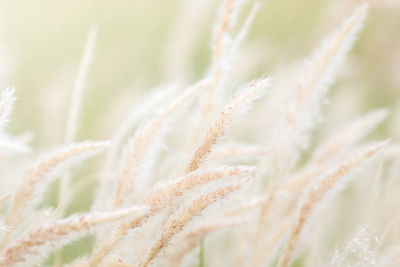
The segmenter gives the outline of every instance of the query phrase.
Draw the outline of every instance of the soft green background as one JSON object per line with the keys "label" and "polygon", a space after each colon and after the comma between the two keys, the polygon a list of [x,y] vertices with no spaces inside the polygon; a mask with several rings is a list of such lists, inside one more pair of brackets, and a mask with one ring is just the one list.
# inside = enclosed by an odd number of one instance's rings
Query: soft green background
{"label": "soft green background", "polygon": [[[32,130],[36,135],[34,144],[51,146],[63,140],[63,128],[65,124],[65,112],[68,102],[68,91],[72,88],[79,61],[90,25],[96,24],[98,28],[98,39],[89,79],[88,90],[84,100],[83,115],[78,139],[92,138],[97,139],[108,138],[115,124],[127,111],[120,110],[111,116],[110,111],[123,96],[131,96],[133,104],[135,92],[146,90],[166,81],[164,68],[165,46],[174,24],[178,20],[180,0],[157,1],[118,0],[110,1],[56,1],[52,0],[24,1],[9,1],[1,0],[0,5],[0,45],[6,57],[0,55],[0,64],[5,65],[9,75],[0,78],[1,86],[16,85],[18,99],[10,128],[17,133]],[[274,0],[260,0],[261,7],[246,44],[257,44],[262,59],[254,74],[273,74],[279,67],[309,55],[318,44],[322,36],[336,27],[360,1]],[[400,61],[399,31],[400,27],[399,8],[376,8],[374,2],[369,17],[352,56],[357,58],[357,64],[350,75],[345,76],[340,82],[357,83],[357,90],[364,90],[362,101],[364,109],[395,104],[398,93]],[[200,25],[199,36],[188,61],[187,74],[191,81],[202,76],[209,61],[210,31],[219,1],[215,1],[205,13],[204,18],[205,23]],[[244,9],[244,15],[255,1],[247,1]]]}

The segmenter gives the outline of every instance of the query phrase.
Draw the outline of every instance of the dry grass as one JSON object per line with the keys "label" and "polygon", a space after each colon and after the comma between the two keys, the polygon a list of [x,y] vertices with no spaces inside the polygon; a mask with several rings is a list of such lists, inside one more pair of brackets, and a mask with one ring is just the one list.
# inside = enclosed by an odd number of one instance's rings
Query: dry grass
{"label": "dry grass", "polygon": [[[322,44],[299,71],[297,84],[291,88],[284,88],[277,95],[273,79],[262,77],[239,85],[234,76],[241,45],[259,8],[257,3],[245,17],[243,26],[237,26],[244,1],[224,0],[221,5],[214,29],[211,47],[212,57],[210,69],[199,82],[187,86],[180,92],[179,85],[174,96],[165,89],[150,95],[110,138],[111,142],[86,141],[74,144],[81,114],[82,99],[89,67],[94,53],[96,32],[95,27],[90,31],[72,95],[63,147],[44,155],[18,180],[14,163],[5,178],[14,181],[0,190],[1,219],[0,228],[0,266],[33,266],[41,264],[80,266],[193,266],[267,266],[290,267],[296,259],[298,266],[385,266],[395,266],[400,255],[399,244],[398,218],[393,218],[397,191],[400,185],[396,180],[399,166],[396,160],[400,149],[388,141],[373,143],[360,141],[385,120],[391,110],[380,109],[360,117],[343,129],[336,128],[328,134],[329,138],[319,138],[314,134],[325,126],[321,123],[329,90],[354,43],[367,15],[368,5],[363,4],[356,8]],[[92,160],[88,166],[98,168],[94,175],[98,184],[92,207],[84,214],[69,214],[67,206],[74,202],[75,190],[71,183],[76,172],[67,168],[100,153],[104,153],[104,161]],[[12,159],[24,158],[30,150],[23,138],[12,138],[5,133],[15,99],[15,88],[7,88],[0,96],[0,144]],[[87,235],[96,237],[90,252],[67,262],[62,247]],[[49,212],[43,200],[46,189],[59,178],[56,209]],[[366,224],[376,230],[373,235],[378,245],[370,247],[371,235],[365,237],[365,230],[352,235],[352,230]],[[334,249],[327,240],[341,243],[350,239],[343,249]],[[344,195],[339,191],[349,185],[352,191]],[[263,106],[276,101],[276,110]],[[353,209],[345,213],[346,204]],[[3,160],[4,169],[9,161]],[[85,180],[78,185],[84,188]],[[340,221],[340,227],[332,228]]]}

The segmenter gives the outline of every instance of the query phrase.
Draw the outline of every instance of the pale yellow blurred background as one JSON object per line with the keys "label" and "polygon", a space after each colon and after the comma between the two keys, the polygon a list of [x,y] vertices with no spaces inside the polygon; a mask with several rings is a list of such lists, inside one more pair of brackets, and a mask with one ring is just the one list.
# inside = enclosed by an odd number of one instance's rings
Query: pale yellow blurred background
{"label": "pale yellow blurred background", "polygon": [[[209,45],[212,25],[220,1],[180,1],[176,0],[160,1],[117,0],[113,1],[56,1],[52,0],[24,1],[2,1],[0,3],[0,86],[16,85],[18,99],[10,128],[13,132],[19,133],[32,130],[35,134],[34,144],[51,146],[62,141],[70,90],[73,86],[80,59],[89,29],[93,24],[97,26],[98,34],[93,62],[88,79],[88,88],[84,98],[83,115],[79,131],[79,139],[97,139],[108,138],[115,126],[135,102],[135,96],[161,83],[176,82],[183,84],[194,81],[204,74],[210,59]],[[250,64],[246,74],[250,79],[263,74],[272,75],[284,66],[307,57],[318,45],[322,37],[333,31],[360,1],[274,0],[260,0],[261,6],[249,35],[244,45],[244,56]],[[370,15],[358,41],[346,65],[351,71],[341,76],[335,87],[345,82],[345,90],[363,90],[358,96],[360,109],[367,110],[374,107],[393,106],[397,103],[400,81],[400,9],[397,1],[376,1],[371,3]],[[173,51],[179,55],[181,49],[185,57],[175,59],[179,73],[172,74],[169,66],[175,62]],[[248,12],[255,1],[247,1],[241,17]],[[175,50],[174,42],[188,42],[184,51],[178,43]],[[182,21],[187,21],[187,27],[194,29],[182,29]],[[183,15],[188,10],[193,13]]]}

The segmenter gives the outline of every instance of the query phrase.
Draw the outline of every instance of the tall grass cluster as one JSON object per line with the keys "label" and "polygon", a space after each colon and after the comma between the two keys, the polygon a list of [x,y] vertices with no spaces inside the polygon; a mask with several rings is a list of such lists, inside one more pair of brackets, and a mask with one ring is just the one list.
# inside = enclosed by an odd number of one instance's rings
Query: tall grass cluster
{"label": "tall grass cluster", "polygon": [[[248,9],[243,0],[224,0],[220,5],[210,42],[211,64],[202,79],[190,85],[164,85],[152,90],[125,116],[108,140],[94,141],[78,141],[77,132],[82,125],[80,121],[89,72],[97,40],[98,30],[95,26],[90,30],[74,86],[71,94],[63,144],[43,153],[30,148],[28,134],[13,136],[7,133],[7,123],[13,119],[12,112],[17,88],[4,88],[0,98],[1,157],[0,218],[0,266],[172,266],[339,266],[400,266],[399,217],[397,213],[399,184],[397,159],[400,149],[390,135],[378,140],[368,138],[393,111],[383,107],[360,116],[349,123],[324,124],[325,110],[329,104],[330,90],[338,74],[346,71],[346,60],[364,25],[368,14],[368,3],[363,3],[345,13],[335,27],[329,30],[317,49],[300,64],[288,67],[274,77],[268,73],[248,81],[240,81],[241,53],[241,48],[259,8],[259,3]],[[80,201],[76,194],[89,184],[94,187],[89,210],[82,212],[71,212],[70,207]],[[180,71],[180,57],[173,58],[179,51],[175,51],[167,61],[172,76]],[[185,56],[186,43],[173,43],[166,49],[180,49]],[[172,40],[184,42],[186,36],[174,36]],[[79,174],[86,169],[92,170],[89,176]],[[57,195],[50,205],[50,194]]]}

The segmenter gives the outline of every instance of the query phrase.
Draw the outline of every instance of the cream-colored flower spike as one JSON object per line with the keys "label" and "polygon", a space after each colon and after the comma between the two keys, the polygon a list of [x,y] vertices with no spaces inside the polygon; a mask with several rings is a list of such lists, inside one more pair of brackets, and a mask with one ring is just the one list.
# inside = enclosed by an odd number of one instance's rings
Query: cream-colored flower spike
{"label": "cream-colored flower spike", "polygon": [[129,219],[137,218],[146,214],[150,210],[145,206],[134,206],[134,207],[113,211],[97,213],[96,212],[80,215],[73,215],[67,218],[58,221],[50,222],[34,227],[19,238],[10,246],[4,250],[0,257],[0,266],[4,267],[18,265],[23,266],[32,262],[37,262],[47,257],[49,252],[82,236],[94,232],[100,226]]}
{"label": "cream-colored flower spike", "polygon": [[135,228],[143,224],[145,220],[150,218],[155,213],[160,211],[169,205],[178,197],[197,186],[223,178],[228,178],[236,176],[241,176],[249,174],[255,170],[252,168],[241,166],[243,167],[222,167],[217,169],[217,170],[193,172],[159,187],[156,186],[145,198],[142,204],[150,206],[151,213],[147,215],[143,218],[138,220],[131,220],[120,225],[102,241],[98,247],[94,251],[92,256],[88,261],[88,266],[96,266],[102,262],[104,258],[110,254],[120,242],[127,233],[128,230]]}
{"label": "cream-colored flower spike", "polygon": [[[33,200],[35,196],[39,194],[41,188],[44,188],[43,184],[48,184],[60,169],[71,164],[71,163],[78,162],[87,157],[94,155],[109,146],[109,142],[84,142],[82,143],[74,144],[55,151],[43,157],[43,159],[39,160],[33,168],[26,172],[23,182],[18,188],[14,196],[11,208],[5,219],[5,224],[13,229],[19,225],[21,221],[21,217],[25,209],[32,206],[28,203]],[[3,239],[0,246],[2,249],[5,246],[11,233],[10,231]]]}
{"label": "cream-colored flower spike", "polygon": [[[371,112],[359,118],[347,127],[339,131],[326,141],[320,144],[318,149],[313,154],[309,162],[305,168],[294,174],[292,178],[285,181],[282,187],[286,189],[286,190],[301,189],[326,167],[327,163],[340,156],[343,151],[352,146],[363,137],[378,126],[388,115],[388,111],[383,109]],[[392,144],[385,152],[386,152],[394,147]]]}
{"label": "cream-colored flower spike", "polygon": [[358,119],[345,129],[337,133],[331,138],[324,143],[322,143],[312,157],[311,161],[315,162],[319,164],[324,162],[328,159],[334,154],[338,151],[342,150],[356,142],[366,135],[371,131],[377,127],[388,115],[388,111],[385,109],[381,109],[369,113],[365,115]]}
{"label": "cream-colored flower spike", "polygon": [[127,198],[129,194],[133,193],[135,189],[134,185],[138,178],[138,176],[143,176],[143,164],[148,164],[147,160],[151,161],[155,159],[147,159],[151,146],[155,141],[156,135],[165,124],[171,115],[180,107],[195,96],[209,84],[208,80],[202,81],[189,88],[176,100],[169,105],[166,109],[161,112],[131,139],[128,145],[123,161],[121,175],[118,181],[114,201],[114,206],[121,206]]}
{"label": "cream-colored flower spike", "polygon": [[279,128],[270,142],[270,147],[272,151],[274,159],[274,167],[278,172],[282,169],[287,169],[287,166],[294,166],[297,160],[299,149],[308,147],[311,132],[316,126],[320,118],[320,110],[330,86],[334,80],[338,68],[351,48],[355,40],[357,34],[362,27],[367,13],[368,4],[363,4],[354,11],[354,12],[341,26],[331,37],[325,40],[322,45],[313,55],[306,66],[304,72],[299,79],[296,92],[291,99],[284,117]]}
{"label": "cream-colored flower spike", "polygon": [[339,64],[344,58],[352,46],[357,34],[361,28],[367,13],[368,4],[362,4],[352,14],[330,38],[328,38],[314,54],[300,79],[296,92],[289,103],[288,109],[274,134],[269,142],[272,160],[270,163],[271,173],[266,200],[261,208],[261,213],[259,221],[259,231],[264,224],[272,201],[275,188],[282,180],[277,180],[277,178],[285,177],[294,167],[298,159],[300,147],[307,147],[311,132],[317,124],[320,114],[320,109],[329,86],[332,82]]}
{"label": "cream-colored flower spike", "polygon": [[169,205],[174,198],[182,195],[197,186],[203,185],[210,182],[226,177],[230,178],[235,176],[239,176],[248,175],[256,170],[254,167],[240,166],[235,167],[220,167],[214,171],[203,171],[193,172],[188,174],[165,185],[158,188],[157,187],[145,197],[144,203],[151,206],[153,210],[158,210]]}
{"label": "cream-colored flower spike", "polygon": [[228,74],[227,68],[231,67],[228,58],[231,57],[231,51],[229,51],[231,46],[231,32],[236,20],[238,13],[243,2],[242,0],[224,0],[221,4],[219,12],[219,16],[215,25],[213,34],[212,51],[213,56],[212,71],[210,75],[212,80],[211,84],[208,89],[208,98],[204,108],[205,112],[204,113],[205,119],[213,112],[215,105],[216,92],[221,83]]}
{"label": "cream-colored flower spike", "polygon": [[159,235],[152,246],[144,255],[143,259],[133,265],[139,267],[144,267],[149,265],[150,263],[167,244],[171,238],[183,229],[185,225],[195,217],[200,215],[201,212],[209,206],[219,200],[225,198],[228,194],[233,192],[242,188],[245,182],[241,182],[226,186],[222,186],[216,190],[203,195],[200,197],[192,201],[187,205],[185,206],[168,220],[163,227]]}
{"label": "cream-colored flower spike", "polygon": [[[120,107],[130,102],[121,98],[141,95],[128,90],[99,117],[97,135],[110,135],[112,142],[85,142],[74,144],[83,109],[83,98],[97,34],[94,28],[90,31],[73,90],[66,103],[61,103],[68,116],[63,136],[41,136],[40,128],[36,145],[51,145],[52,140],[63,139],[65,146],[43,156],[19,180],[14,178],[35,160],[32,155],[17,155],[8,152],[27,152],[25,136],[12,137],[4,132],[15,100],[15,91],[11,86],[0,93],[0,267],[28,266],[41,265],[86,267],[109,266],[192,266],[198,261],[200,266],[266,266],[289,267],[301,250],[299,260],[308,266],[345,266],[355,253],[361,259],[358,265],[395,266],[400,251],[396,197],[400,187],[398,158],[400,145],[389,145],[385,142],[369,145],[359,141],[368,134],[389,137],[397,142],[400,133],[394,125],[400,115],[385,107],[358,117],[356,112],[372,106],[368,97],[355,90],[361,85],[373,88],[375,80],[367,78],[350,84],[346,102],[357,101],[348,114],[348,108],[327,110],[327,131],[319,123],[324,111],[323,107],[337,72],[352,70],[371,60],[359,61],[358,56],[371,50],[377,43],[371,42],[370,30],[348,68],[340,69],[341,63],[351,48],[367,14],[368,4],[362,4],[326,39],[304,65],[295,64],[277,72],[276,78],[289,81],[277,84],[265,102],[259,101],[250,119],[241,121],[237,118],[266,93],[270,85],[269,77],[252,80],[266,63],[266,56],[283,52],[271,42],[259,47],[256,39],[239,49],[262,3],[247,3],[243,0],[222,0],[212,34],[210,45],[211,64],[197,83],[190,80],[201,73],[188,71],[189,63],[198,62],[199,50],[189,51],[208,22],[206,16],[218,4],[213,1],[183,0],[181,13],[190,10],[176,21],[179,38],[172,36],[168,49],[168,69],[164,76],[178,78],[177,84],[161,84],[158,89],[135,100],[134,106],[119,127],[115,124],[123,115]],[[339,249],[334,264],[329,262],[330,246],[320,245],[328,237],[329,243],[352,239],[345,234],[361,224],[382,228],[378,249],[366,247],[363,237],[344,250]],[[68,167],[107,148],[104,161],[92,161],[73,177],[67,171]],[[330,18],[337,15],[329,12],[347,10],[351,3],[337,3],[318,8],[323,23],[331,23]],[[355,179],[345,197],[331,203],[327,214],[321,207],[351,179]],[[357,118],[344,128],[339,128],[338,118]],[[382,57],[377,66],[396,58],[396,51],[390,50],[391,57]],[[315,215],[320,215],[311,234],[306,230]],[[93,237],[91,244],[79,241],[84,237]],[[26,125],[22,121],[12,126],[13,130]],[[58,187],[53,191],[53,181],[60,176]],[[200,253],[190,251],[202,243]],[[386,117],[389,124],[378,127]],[[70,246],[80,254],[71,255]],[[331,231],[330,223],[340,226]],[[228,131],[240,121],[228,137]],[[113,133],[108,124],[117,126]],[[256,183],[250,182],[252,176],[256,176]],[[341,209],[341,204],[346,204],[346,212]],[[282,35],[281,28],[272,28]],[[227,227],[229,231],[214,232]],[[373,184],[367,179],[374,175]],[[26,112],[18,110],[18,117]],[[244,85],[237,90],[239,82]],[[85,189],[90,187],[90,195]]]}
{"label": "cream-colored flower spike", "polygon": [[224,135],[227,129],[231,124],[234,117],[244,110],[255,100],[262,96],[266,91],[270,84],[270,78],[265,78],[249,83],[242,93],[234,97],[221,113],[216,121],[208,130],[204,138],[195,151],[191,159],[188,163],[185,172],[188,173],[196,170],[201,166],[211,152],[212,148]]}
{"label": "cream-colored flower spike", "polygon": [[387,141],[374,145],[358,155],[341,164],[324,176],[312,186],[300,205],[298,213],[294,221],[289,238],[288,242],[279,259],[278,267],[288,267],[290,264],[294,250],[299,239],[301,233],[305,225],[308,221],[317,206],[329,191],[334,190],[346,174],[347,174],[353,169],[383,149],[388,143]]}
{"label": "cream-colored flower spike", "polygon": [[352,238],[338,248],[336,248],[333,257],[332,256],[330,267],[354,266],[371,267],[378,266],[382,267],[385,265],[377,265],[377,257],[379,238],[375,231],[374,231],[369,227],[365,225],[361,225],[354,234]]}

